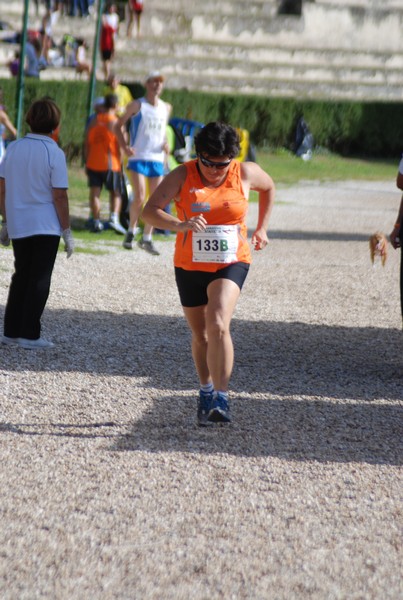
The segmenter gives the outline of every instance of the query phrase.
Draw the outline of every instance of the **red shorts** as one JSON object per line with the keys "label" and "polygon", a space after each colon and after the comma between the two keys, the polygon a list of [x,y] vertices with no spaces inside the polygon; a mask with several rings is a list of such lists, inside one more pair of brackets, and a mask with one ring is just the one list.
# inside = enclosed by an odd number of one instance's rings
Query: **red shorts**
{"label": "red shorts", "polygon": [[134,0],[130,0],[130,5],[132,9],[135,13],[140,14],[143,10],[143,4],[142,0],[141,2]]}

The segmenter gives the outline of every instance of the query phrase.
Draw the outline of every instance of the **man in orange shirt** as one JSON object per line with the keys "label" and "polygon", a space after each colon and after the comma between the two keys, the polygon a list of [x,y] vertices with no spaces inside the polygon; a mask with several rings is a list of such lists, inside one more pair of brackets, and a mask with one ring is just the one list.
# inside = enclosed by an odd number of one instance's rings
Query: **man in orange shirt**
{"label": "man in orange shirt", "polygon": [[131,156],[133,152],[126,144],[116,114],[118,100],[116,95],[110,94],[105,97],[104,110],[94,116],[87,127],[84,150],[90,195],[90,207],[93,218],[93,232],[100,232],[104,228],[100,218],[101,208],[100,196],[103,186],[110,192],[111,200],[111,212],[109,225],[117,232],[123,234],[127,232],[120,223],[119,218],[121,202],[122,178],[121,149],[127,156]]}

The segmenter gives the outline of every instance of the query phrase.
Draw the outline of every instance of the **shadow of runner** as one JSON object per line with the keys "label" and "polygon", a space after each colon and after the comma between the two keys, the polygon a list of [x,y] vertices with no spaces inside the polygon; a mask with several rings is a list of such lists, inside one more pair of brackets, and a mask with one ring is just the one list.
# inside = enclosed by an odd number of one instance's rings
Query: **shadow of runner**
{"label": "shadow of runner", "polygon": [[[235,392],[261,392],[273,395],[323,397],[370,401],[376,399],[403,400],[403,337],[400,330],[391,329],[332,326],[291,322],[254,321],[234,318],[232,328],[235,351],[235,366],[230,388]],[[190,333],[183,317],[145,314],[47,310],[45,320],[47,324],[46,336],[56,341],[56,348],[46,351],[28,351],[12,346],[0,346],[0,369],[17,373],[27,371],[85,373],[145,378],[144,386],[160,389],[175,388],[186,390],[198,386],[190,352]]]}
{"label": "shadow of runner", "polygon": [[[70,372],[74,386],[74,373],[127,377],[128,386],[132,377],[141,378],[138,394],[132,402],[142,402],[141,387],[155,390],[152,407],[136,422],[117,426],[112,421],[95,434],[97,423],[57,424],[46,434],[70,437],[93,436],[113,439],[111,450],[142,450],[153,452],[230,453],[239,456],[271,456],[296,460],[347,461],[383,464],[400,464],[402,459],[401,401],[403,396],[403,342],[400,330],[389,329],[334,327],[293,322],[289,323],[234,319],[232,328],[236,355],[235,367],[231,385],[231,401],[235,422],[229,427],[215,427],[206,431],[195,426],[197,382],[190,354],[190,335],[183,317],[167,316],[48,310],[46,317],[50,337],[60,340],[56,349],[46,352],[30,352],[10,347],[1,348],[0,365],[7,373],[46,372]],[[24,425],[3,423],[9,433],[16,426],[24,434]],[[158,393],[177,388],[178,394]],[[76,431],[81,426],[90,427],[89,431]],[[66,320],[71,326],[66,330]]]}
{"label": "shadow of runner", "polygon": [[272,399],[262,398],[260,401],[245,394],[241,399],[235,397],[232,403],[234,422],[229,426],[205,428],[199,428],[195,423],[196,401],[174,398],[156,399],[153,410],[145,414],[141,420],[133,424],[130,432],[118,439],[111,449],[121,451],[182,452],[208,454],[229,454],[241,457],[257,457],[268,456],[294,461],[349,462],[392,465],[402,465],[403,453],[402,410],[400,406],[349,403],[326,400]]}

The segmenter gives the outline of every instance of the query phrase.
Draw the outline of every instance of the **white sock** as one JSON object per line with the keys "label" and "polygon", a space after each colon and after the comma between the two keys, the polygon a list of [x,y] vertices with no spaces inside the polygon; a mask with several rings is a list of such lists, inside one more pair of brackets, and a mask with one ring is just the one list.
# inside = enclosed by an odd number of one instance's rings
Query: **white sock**
{"label": "white sock", "polygon": [[151,233],[149,234],[144,234],[143,232],[143,239],[145,242],[149,242],[152,241],[152,237]]}
{"label": "white sock", "polygon": [[210,393],[214,391],[214,388],[212,382],[211,382],[207,384],[201,384],[200,386],[200,390],[205,393]]}
{"label": "white sock", "polygon": [[111,221],[113,222],[117,222],[118,220],[118,214],[116,212],[112,212],[114,213],[111,213]]}
{"label": "white sock", "polygon": [[214,394],[216,397],[218,393],[219,394],[227,400],[228,400],[228,393],[229,392],[225,391],[218,390],[214,392]]}

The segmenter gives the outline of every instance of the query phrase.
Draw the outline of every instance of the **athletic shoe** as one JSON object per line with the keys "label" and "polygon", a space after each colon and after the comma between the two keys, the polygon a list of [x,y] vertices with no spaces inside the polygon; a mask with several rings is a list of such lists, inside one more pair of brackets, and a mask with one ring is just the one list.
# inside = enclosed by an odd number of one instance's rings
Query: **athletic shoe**
{"label": "athletic shoe", "polygon": [[99,221],[94,221],[91,232],[96,233],[102,232],[104,228],[102,223]]}
{"label": "athletic shoe", "polygon": [[160,254],[155,247],[152,241],[146,241],[145,242],[143,238],[137,242],[138,247],[155,256],[160,255]]}
{"label": "athletic shoe", "polygon": [[124,248],[128,249],[132,249],[133,248],[133,244],[134,234],[130,232],[127,232],[125,238],[123,244],[122,244]]}
{"label": "athletic shoe", "polygon": [[18,338],[18,345],[23,348],[26,349],[38,349],[53,348],[54,344],[51,342],[43,338],[39,338],[35,340],[28,339],[22,338]]}
{"label": "athletic shoe", "polygon": [[127,232],[123,243],[123,247],[127,249],[132,249],[133,247],[133,242],[134,238],[137,234],[141,232],[141,230],[139,227],[135,227],[133,231],[134,232]]}
{"label": "athletic shoe", "polygon": [[119,221],[111,219],[109,222],[109,227],[115,230],[117,233],[125,235],[126,233],[126,229],[121,225]]}
{"label": "athletic shoe", "polygon": [[208,416],[210,411],[211,405],[213,398],[213,392],[204,392],[200,390],[199,394],[197,410],[197,420],[199,426],[205,426],[209,425],[208,420]]}
{"label": "athletic shoe", "polygon": [[1,344],[2,343],[6,345],[17,345],[18,343],[18,338],[15,338],[6,336],[2,336],[1,340]]}
{"label": "athletic shoe", "polygon": [[230,411],[228,401],[225,396],[224,396],[218,392],[214,393],[214,394],[207,420],[210,422],[221,422],[223,423],[231,421]]}

